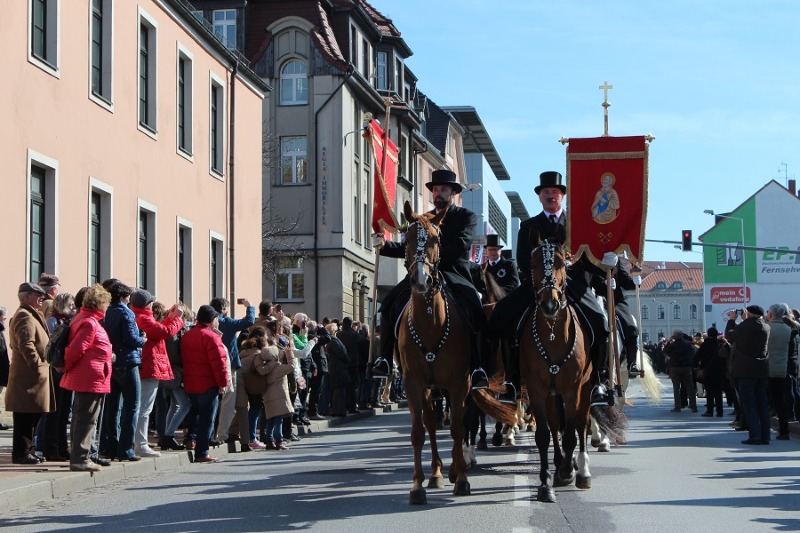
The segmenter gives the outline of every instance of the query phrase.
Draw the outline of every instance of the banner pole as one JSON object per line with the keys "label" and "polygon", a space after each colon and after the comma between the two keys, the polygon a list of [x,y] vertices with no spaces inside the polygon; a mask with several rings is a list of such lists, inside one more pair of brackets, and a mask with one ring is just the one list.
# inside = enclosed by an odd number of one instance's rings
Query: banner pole
{"label": "banner pole", "polygon": [[616,390],[616,386],[614,380],[612,371],[616,370],[618,378],[620,376],[619,359],[616,353],[617,349],[616,340],[616,323],[614,297],[612,286],[612,269],[608,269],[606,273],[607,297],[607,309],[609,324],[608,357],[608,366],[609,382],[610,388]]}
{"label": "banner pole", "polygon": [[379,250],[372,248],[376,252],[374,272],[373,275],[373,306],[370,327],[370,341],[369,362],[370,368],[375,360],[375,355],[378,345],[375,336],[377,317],[377,311],[378,307],[377,302],[379,270],[380,256]]}
{"label": "banner pole", "polygon": [[643,353],[642,355],[643,347],[641,344],[642,324],[641,314],[640,295],[640,286],[638,283],[636,286],[636,297],[637,315],[636,317],[638,325],[639,334],[637,346],[637,364],[639,368],[641,373],[639,377],[643,377],[644,368],[643,365]]}

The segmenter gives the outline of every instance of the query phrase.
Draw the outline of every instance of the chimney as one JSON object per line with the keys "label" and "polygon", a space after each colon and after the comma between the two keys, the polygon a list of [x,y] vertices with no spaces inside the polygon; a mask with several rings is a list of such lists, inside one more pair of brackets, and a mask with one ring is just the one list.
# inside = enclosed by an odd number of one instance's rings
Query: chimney
{"label": "chimney", "polygon": [[788,186],[789,192],[793,194],[791,195],[796,195],[796,180],[794,179],[789,179],[788,182]]}

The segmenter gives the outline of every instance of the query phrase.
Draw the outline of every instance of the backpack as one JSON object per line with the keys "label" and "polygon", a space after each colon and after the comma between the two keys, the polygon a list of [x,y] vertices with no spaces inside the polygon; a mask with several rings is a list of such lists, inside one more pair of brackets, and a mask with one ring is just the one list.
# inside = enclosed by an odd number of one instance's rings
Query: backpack
{"label": "backpack", "polygon": [[45,350],[46,359],[54,369],[63,368],[65,364],[64,359],[65,351],[69,341],[70,325],[71,321],[65,321],[57,326],[51,335]]}

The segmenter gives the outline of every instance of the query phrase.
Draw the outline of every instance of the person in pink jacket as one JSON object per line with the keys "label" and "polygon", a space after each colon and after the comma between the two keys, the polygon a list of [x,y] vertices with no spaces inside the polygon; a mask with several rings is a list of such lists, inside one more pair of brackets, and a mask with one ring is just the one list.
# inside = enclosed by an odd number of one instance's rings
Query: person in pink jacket
{"label": "person in pink jacket", "polygon": [[140,408],[134,440],[135,452],[142,457],[155,457],[160,456],[160,452],[151,449],[148,443],[148,431],[149,417],[154,405],[158,390],[159,380],[168,380],[174,377],[168,357],[165,340],[174,336],[183,328],[182,311],[177,305],[172,307],[163,322],[159,322],[153,317],[152,306],[156,298],[145,290],[136,290],[131,297],[131,309],[135,315],[138,328],[145,334],[147,339],[142,351],[142,364],[140,370],[141,385],[140,394]]}
{"label": "person in pink jacket", "polygon": [[91,462],[89,456],[92,436],[100,411],[103,397],[110,392],[112,357],[112,347],[108,336],[101,323],[112,296],[99,283],[88,288],[84,297],[81,308],[70,327],[69,339],[64,356],[65,367],[60,387],[75,392],[72,409],[70,470],[91,472],[99,470],[100,466]]}

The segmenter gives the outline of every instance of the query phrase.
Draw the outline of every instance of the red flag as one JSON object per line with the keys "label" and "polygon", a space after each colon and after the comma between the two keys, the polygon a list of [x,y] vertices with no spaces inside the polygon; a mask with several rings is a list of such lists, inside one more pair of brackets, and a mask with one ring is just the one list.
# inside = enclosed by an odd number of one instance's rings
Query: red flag
{"label": "red flag", "polygon": [[400,226],[394,211],[396,194],[398,159],[398,151],[396,145],[389,139],[388,135],[375,120],[371,120],[364,137],[371,140],[374,166],[374,195],[373,199],[372,228],[375,233],[379,233],[387,231],[394,233]]}
{"label": "red flag", "polygon": [[576,260],[584,253],[595,265],[599,265],[604,254],[608,252],[625,253],[633,263],[641,263],[644,244],[648,182],[648,146],[643,136],[626,137],[570,138],[567,153],[567,185],[568,189],[567,224],[568,232],[567,243]]}

